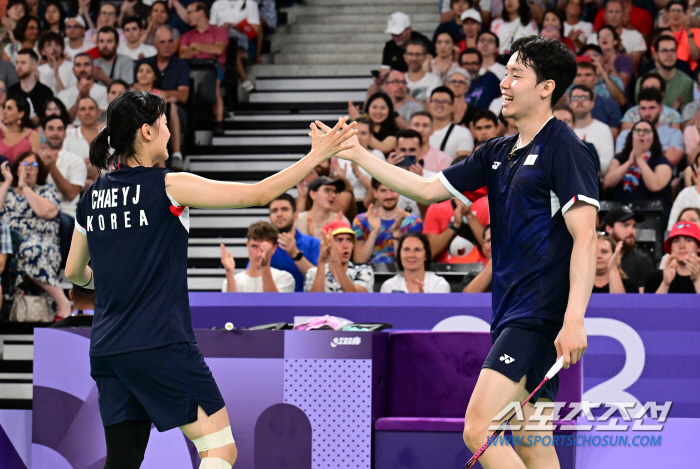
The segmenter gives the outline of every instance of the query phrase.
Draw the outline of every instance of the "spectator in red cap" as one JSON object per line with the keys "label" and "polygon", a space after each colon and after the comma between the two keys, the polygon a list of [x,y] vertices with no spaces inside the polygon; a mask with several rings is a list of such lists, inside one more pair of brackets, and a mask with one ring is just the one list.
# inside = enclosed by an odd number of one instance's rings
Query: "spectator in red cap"
{"label": "spectator in red cap", "polygon": [[675,224],[664,244],[665,251],[670,254],[664,269],[656,271],[649,276],[645,286],[645,292],[661,294],[670,293],[700,293],[700,253],[700,228],[692,222],[684,221]]}
{"label": "spectator in red cap", "polygon": [[[351,261],[353,248],[356,240],[355,233],[348,222],[341,220],[334,220],[323,226],[323,237],[317,267],[313,267],[308,270],[305,277],[304,291],[313,292],[372,292],[374,283],[373,271],[369,265],[354,265]],[[318,274],[323,271],[325,275]]]}

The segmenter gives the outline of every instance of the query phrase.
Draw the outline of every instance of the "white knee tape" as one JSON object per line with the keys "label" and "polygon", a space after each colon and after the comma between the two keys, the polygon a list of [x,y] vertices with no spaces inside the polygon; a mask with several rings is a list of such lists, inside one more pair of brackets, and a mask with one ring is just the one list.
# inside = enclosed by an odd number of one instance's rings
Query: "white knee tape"
{"label": "white knee tape", "polygon": [[226,461],[222,459],[213,457],[206,457],[201,460],[201,463],[199,469],[232,469],[232,465]]}
{"label": "white knee tape", "polygon": [[231,427],[229,425],[223,429],[214,433],[203,436],[192,441],[198,452],[206,451],[211,449],[218,448],[234,443],[234,439],[232,435]]}

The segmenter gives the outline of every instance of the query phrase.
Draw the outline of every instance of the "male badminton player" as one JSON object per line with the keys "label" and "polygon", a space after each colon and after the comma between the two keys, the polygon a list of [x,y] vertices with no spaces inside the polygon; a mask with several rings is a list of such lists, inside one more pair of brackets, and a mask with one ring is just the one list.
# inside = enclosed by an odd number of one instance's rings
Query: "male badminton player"
{"label": "male badminton player", "polygon": [[[487,439],[493,418],[511,402],[524,400],[539,384],[558,357],[563,356],[565,368],[579,361],[587,345],[584,316],[594,281],[597,245],[595,224],[598,201],[598,184],[593,155],[566,124],[553,118],[552,107],[563,95],[576,74],[576,58],[561,42],[530,35],[515,41],[501,86],[504,115],[516,121],[520,134],[490,140],[469,157],[432,178],[426,179],[381,161],[356,144],[352,151],[344,151],[339,156],[353,160],[388,187],[425,205],[454,196],[468,204],[487,190],[491,217],[493,278],[493,314],[491,327],[493,346],[484,364],[466,412],[464,439],[471,451],[477,451]],[[553,469],[559,466],[554,447],[541,445],[513,448],[506,445],[491,445],[479,460],[486,469]],[[536,411],[532,405],[538,398],[554,400],[558,389],[558,377],[546,383],[523,410],[526,420]],[[551,436],[551,432],[530,433],[522,431],[524,435]]]}
{"label": "male badminton player", "polygon": [[321,162],[350,147],[343,142],[356,132],[350,126],[340,130],[341,120],[331,136],[321,137],[312,124],[314,148],[308,155],[288,168],[256,184],[249,185],[212,181],[187,173],[174,174],[155,165],[168,159],[167,144],[169,137],[163,99],[152,94],[129,90],[113,100],[107,111],[107,125],[91,143],[90,162],[101,170],[116,169],[100,176],[89,188],[78,204],[75,229],[65,273],[74,284],[95,290],[96,298],[90,349],[91,374],[97,383],[99,407],[106,437],[106,469],[138,469],[143,459],[153,423],[160,432],[177,427],[194,443],[202,459],[200,469],[232,469],[237,453],[224,401],[195,341],[191,321],[187,283],[188,207],[211,208],[228,208],[265,205],[296,184]]}

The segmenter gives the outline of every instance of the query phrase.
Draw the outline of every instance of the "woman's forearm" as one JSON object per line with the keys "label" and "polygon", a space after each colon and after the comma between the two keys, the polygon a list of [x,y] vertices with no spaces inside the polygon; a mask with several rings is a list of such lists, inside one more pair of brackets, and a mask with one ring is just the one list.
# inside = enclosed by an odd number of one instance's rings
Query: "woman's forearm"
{"label": "woman's forearm", "polygon": [[39,218],[50,219],[55,218],[58,214],[58,207],[52,202],[44,198],[35,192],[28,186],[26,186],[22,189],[24,194],[30,207]]}

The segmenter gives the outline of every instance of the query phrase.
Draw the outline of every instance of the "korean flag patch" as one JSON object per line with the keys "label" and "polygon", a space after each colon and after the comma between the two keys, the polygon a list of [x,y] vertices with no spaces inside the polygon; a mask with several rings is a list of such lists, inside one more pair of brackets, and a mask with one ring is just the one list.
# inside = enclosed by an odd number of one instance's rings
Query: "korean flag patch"
{"label": "korean flag patch", "polygon": [[532,154],[528,155],[524,163],[524,165],[533,165],[535,162],[538,156],[537,154]]}

